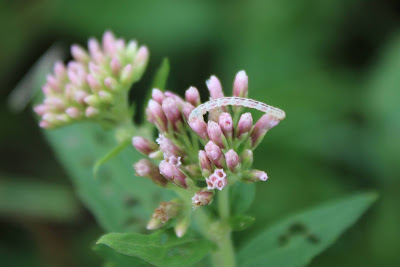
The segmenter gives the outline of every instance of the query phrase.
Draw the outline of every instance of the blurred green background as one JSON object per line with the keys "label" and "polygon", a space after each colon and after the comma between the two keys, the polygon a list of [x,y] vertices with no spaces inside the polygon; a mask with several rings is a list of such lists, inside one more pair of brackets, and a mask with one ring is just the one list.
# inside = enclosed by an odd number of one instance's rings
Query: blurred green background
{"label": "blurred green background", "polygon": [[[126,39],[136,39],[150,48],[151,56],[148,72],[138,87],[146,88],[154,71],[164,56],[169,57],[172,66],[167,88],[181,94],[191,85],[197,86],[206,100],[205,80],[213,73],[220,78],[228,95],[237,70],[245,69],[249,77],[250,97],[284,109],[288,116],[277,128],[270,132],[255,153],[255,166],[267,171],[271,179],[266,183],[257,185],[257,197],[249,213],[257,218],[254,227],[235,236],[238,246],[256,234],[256,231],[291,213],[318,203],[356,191],[377,190],[381,198],[366,215],[330,248],[315,259],[310,266],[400,266],[400,191],[400,11],[400,3],[396,1],[350,0],[213,1],[165,1],[47,0],[21,1],[1,0],[0,5],[0,87],[0,119],[2,124],[0,134],[0,257],[4,266],[97,266],[101,261],[90,248],[103,231],[77,198],[72,184],[39,130],[30,107],[18,113],[11,111],[6,98],[42,54],[56,43],[67,56],[69,45],[74,42],[84,45],[89,36],[99,37],[107,29]],[[139,104],[144,91],[139,89],[132,98]]]}

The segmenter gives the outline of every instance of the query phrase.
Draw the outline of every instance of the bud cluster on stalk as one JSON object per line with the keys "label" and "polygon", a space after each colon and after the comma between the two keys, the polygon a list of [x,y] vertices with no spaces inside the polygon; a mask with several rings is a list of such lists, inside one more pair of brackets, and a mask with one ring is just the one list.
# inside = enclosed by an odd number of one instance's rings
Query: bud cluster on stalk
{"label": "bud cluster on stalk", "polygon": [[[133,137],[132,142],[134,147],[149,159],[139,161],[134,167],[138,175],[148,177],[155,183],[162,186],[174,185],[181,190],[187,190],[192,196],[191,200],[194,208],[211,204],[216,190],[221,190],[237,181],[250,182],[265,181],[269,178],[264,171],[251,169],[253,161],[253,152],[268,131],[280,122],[272,116],[265,114],[254,124],[251,112],[242,113],[244,108],[225,106],[216,108],[208,112],[208,122],[195,118],[189,121],[189,116],[194,109],[201,104],[199,91],[194,87],[189,87],[185,93],[185,99],[171,92],[153,89],[151,98],[146,109],[147,119],[159,130],[159,135],[155,142],[143,137]],[[233,87],[233,96],[245,98],[248,94],[248,77],[244,71],[240,71],[236,76]],[[225,97],[218,77],[212,76],[206,83],[209,91],[211,100]],[[181,237],[188,225],[188,218],[184,217],[176,226]],[[149,224],[148,229],[155,229],[162,226],[162,220],[153,216]],[[165,178],[163,183],[160,177]]]}
{"label": "bud cluster on stalk", "polygon": [[140,79],[146,68],[149,56],[149,52],[146,46],[138,46],[136,41],[125,42],[125,40],[117,38],[109,31],[105,31],[101,43],[95,39],[89,39],[88,44],[88,50],[78,45],[72,45],[71,52],[73,59],[66,65],[60,61],[55,63],[53,74],[48,74],[46,83],[42,88],[45,97],[42,103],[34,107],[34,111],[41,117],[40,128],[53,128],[81,120],[89,119],[115,122],[127,116],[127,93],[132,84]]}

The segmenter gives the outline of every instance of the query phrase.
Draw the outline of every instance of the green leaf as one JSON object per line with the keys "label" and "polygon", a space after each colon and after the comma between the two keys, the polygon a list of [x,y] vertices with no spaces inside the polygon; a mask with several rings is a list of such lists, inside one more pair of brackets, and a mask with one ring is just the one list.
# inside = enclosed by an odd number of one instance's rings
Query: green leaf
{"label": "green leaf", "polygon": [[246,229],[252,225],[254,223],[255,219],[254,217],[243,215],[239,215],[232,217],[229,221],[229,225],[231,226],[232,230],[237,231],[241,231]]}
{"label": "green leaf", "polygon": [[249,209],[254,199],[255,193],[255,184],[249,184],[238,182],[233,185],[230,192],[231,206],[232,214],[242,214]]}
{"label": "green leaf", "polygon": [[116,146],[104,156],[97,161],[94,166],[93,171],[95,177],[96,175],[98,170],[101,166],[102,165],[116,156],[122,152],[131,142],[130,140],[125,140]]}
{"label": "green leaf", "polygon": [[65,186],[61,185],[45,183],[37,179],[28,178],[12,177],[6,176],[6,178],[2,175],[0,178],[0,213],[2,216],[21,217],[26,217],[38,219],[42,219],[61,222],[72,221],[78,218],[79,210],[79,204],[69,188]]}
{"label": "green leaf", "polygon": [[[124,264],[131,266],[138,263],[138,259],[157,266],[189,266],[199,261],[207,255],[214,246],[214,244],[204,239],[195,238],[189,234],[181,238],[176,237],[172,229],[164,231],[160,231],[150,235],[146,235],[133,233],[122,234],[118,233],[112,233],[102,236],[96,243],[94,250],[111,261],[116,260],[124,266]],[[120,255],[125,255],[120,262]]]}
{"label": "green leaf", "polygon": [[262,266],[266,267],[270,266],[291,267],[305,266],[317,255],[329,246],[349,227],[358,219],[377,198],[377,195],[373,193],[361,193],[355,195],[331,202],[293,216],[269,228],[257,236],[248,243],[239,251],[238,260],[241,266]]}
{"label": "green leaf", "polygon": [[169,74],[170,68],[170,66],[168,58],[164,58],[161,63],[154,76],[151,89],[155,88],[159,89],[163,91],[166,89],[166,85]]}

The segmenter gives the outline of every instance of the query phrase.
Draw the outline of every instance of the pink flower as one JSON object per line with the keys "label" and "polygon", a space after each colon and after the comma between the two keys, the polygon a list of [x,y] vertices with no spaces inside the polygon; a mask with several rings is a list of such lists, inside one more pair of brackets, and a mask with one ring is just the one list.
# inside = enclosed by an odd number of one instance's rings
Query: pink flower
{"label": "pink flower", "polygon": [[229,150],[229,151],[225,153],[225,158],[227,166],[231,172],[236,172],[238,171],[240,167],[240,163],[238,154],[232,149]]}
{"label": "pink flower", "polygon": [[157,150],[158,150],[158,146],[156,143],[149,140],[143,137],[137,136],[132,138],[132,144],[135,148],[137,150],[141,153],[147,156]]}
{"label": "pink flower", "polygon": [[212,75],[210,78],[206,83],[212,99],[215,99],[224,97],[221,84],[219,80],[216,76]]}
{"label": "pink flower", "polygon": [[259,143],[260,143],[267,132],[267,131],[276,126],[279,122],[274,116],[268,114],[264,114],[257,122],[254,126],[253,130],[251,131],[252,147],[255,148],[257,147]]}
{"label": "pink flower", "polygon": [[245,71],[242,70],[237,73],[234,83],[233,90],[233,96],[240,97],[247,97],[248,93],[248,77],[245,72]]}
{"label": "pink flower", "polygon": [[210,178],[206,178],[207,188],[208,189],[217,189],[221,191],[228,183],[228,181],[226,177],[226,174],[223,169],[216,169],[213,174],[208,177]]}
{"label": "pink flower", "polygon": [[190,87],[187,91],[186,89],[185,95],[186,101],[193,105],[193,106],[197,106],[199,105],[201,101],[200,100],[200,95],[198,91],[195,87]]}
{"label": "pink flower", "polygon": [[189,121],[189,125],[193,131],[197,133],[201,138],[205,140],[208,139],[207,128],[207,124],[203,121],[196,118],[193,118],[193,119]]}
{"label": "pink flower", "polygon": [[193,205],[196,207],[198,207],[208,205],[212,203],[214,195],[214,192],[210,190],[202,189],[199,191],[193,196],[192,201]]}
{"label": "pink flower", "polygon": [[222,167],[224,163],[224,159],[222,155],[223,155],[221,150],[219,146],[214,143],[213,141],[210,141],[206,144],[205,149],[206,153],[211,162],[216,166],[220,168]]}
{"label": "pink flower", "polygon": [[247,112],[249,113],[246,113],[242,114],[239,120],[237,127],[237,136],[239,139],[244,135],[248,133],[251,129],[253,125],[253,119],[251,113]]}
{"label": "pink flower", "polygon": [[211,140],[219,146],[223,148],[224,146],[222,138],[224,137],[220,126],[215,122],[210,120],[208,123],[207,132],[210,139]]}

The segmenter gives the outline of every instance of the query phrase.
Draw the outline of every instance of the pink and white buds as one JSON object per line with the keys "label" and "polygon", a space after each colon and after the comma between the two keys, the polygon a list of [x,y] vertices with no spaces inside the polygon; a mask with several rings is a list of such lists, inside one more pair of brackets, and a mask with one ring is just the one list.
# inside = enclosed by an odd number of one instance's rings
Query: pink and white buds
{"label": "pink and white buds", "polygon": [[216,76],[212,75],[209,80],[206,81],[206,84],[210,93],[211,98],[214,99],[220,98],[224,97],[221,84],[219,80]]}
{"label": "pink and white buds", "polygon": [[153,164],[150,160],[144,159],[142,159],[135,164],[134,163],[134,168],[137,176],[144,177],[146,177],[150,179],[155,183],[161,186],[165,186],[167,182],[167,181],[164,177],[160,175],[159,168]]}
{"label": "pink and white buds", "polygon": [[251,113],[247,112],[247,113],[242,114],[239,120],[236,130],[237,134],[235,135],[240,139],[242,139],[242,137],[249,133],[253,125],[253,119]]}
{"label": "pink and white buds", "polygon": [[149,155],[157,150],[158,150],[158,146],[155,142],[151,141],[146,138],[138,136],[136,136],[132,138],[132,144],[135,148],[137,150],[141,153],[147,156],[149,156]]}
{"label": "pink and white buds", "polygon": [[186,180],[186,176],[182,173],[178,167],[169,163],[165,160],[163,160],[159,165],[160,173],[167,179],[176,185],[181,187],[183,188],[187,188]]}
{"label": "pink and white buds", "polygon": [[251,136],[252,144],[253,149],[257,147],[267,132],[267,131],[276,126],[279,122],[280,121],[273,116],[268,114],[265,114],[258,120],[251,132]]}
{"label": "pink and white buds", "polygon": [[149,121],[154,121],[157,127],[160,131],[160,132],[164,132],[168,130],[168,125],[167,118],[160,104],[155,101],[151,99],[150,100],[148,106],[149,115],[151,116],[151,120]]}
{"label": "pink and white buds", "polygon": [[219,146],[214,143],[213,141],[210,141],[206,144],[205,149],[207,156],[213,164],[219,168],[222,168],[225,162],[224,159],[222,152]]}
{"label": "pink and white buds", "polygon": [[202,174],[204,177],[208,177],[212,173],[213,169],[212,164],[208,157],[207,156],[206,152],[204,150],[200,150],[198,154],[199,162]]}
{"label": "pink and white buds", "polygon": [[165,97],[164,93],[160,90],[156,88],[155,87],[152,91],[152,99],[161,105],[163,101],[165,98]]}
{"label": "pink and white buds", "polygon": [[229,151],[225,153],[225,156],[226,164],[230,171],[235,173],[236,172],[240,169],[240,162],[238,154],[232,149],[229,150]]}
{"label": "pink and white buds", "polygon": [[175,125],[178,123],[176,122],[182,121],[182,115],[175,100],[169,96],[162,101],[162,108],[168,120],[171,124],[171,125],[175,127]]}
{"label": "pink and white buds", "polygon": [[189,121],[189,125],[193,131],[197,133],[201,138],[205,140],[208,139],[207,128],[207,124],[203,121],[196,118],[193,118],[193,119]]}
{"label": "pink and white buds", "polygon": [[207,132],[210,139],[211,140],[219,146],[223,148],[226,141],[226,139],[224,143],[223,141],[224,136],[220,126],[215,122],[210,120],[208,123]]}
{"label": "pink and white buds", "polygon": [[187,102],[183,105],[182,110],[182,112],[184,115],[187,121],[188,121],[190,114],[194,109],[195,107],[191,104]]}
{"label": "pink and white buds", "polygon": [[210,178],[206,178],[207,188],[208,189],[217,189],[221,191],[228,183],[228,181],[226,177],[226,174],[223,169],[216,169],[213,174],[208,177]]}
{"label": "pink and white buds", "polygon": [[208,205],[212,203],[214,195],[215,194],[214,191],[208,190],[204,188],[203,188],[194,195],[192,199],[192,202],[195,207],[199,207]]}
{"label": "pink and white buds", "polygon": [[200,105],[201,101],[200,99],[200,95],[196,87],[190,87],[187,91],[186,89],[185,95],[186,101],[193,105],[193,106],[197,106]]}
{"label": "pink and white buds", "polygon": [[219,117],[219,124],[223,132],[228,139],[232,138],[233,128],[233,123],[232,118],[230,114],[226,112],[223,112]]}
{"label": "pink and white buds", "polygon": [[248,93],[248,77],[245,72],[244,70],[240,71],[239,71],[236,76],[233,87],[233,96],[240,97],[247,97]]}
{"label": "pink and white buds", "polygon": [[71,53],[75,60],[80,61],[78,62],[87,63],[90,59],[90,58],[88,54],[81,46],[77,45],[72,45],[71,48]]}
{"label": "pink and white buds", "polygon": [[264,171],[256,170],[251,170],[247,172],[246,172],[243,177],[243,180],[249,182],[265,181],[268,179],[268,175]]}

